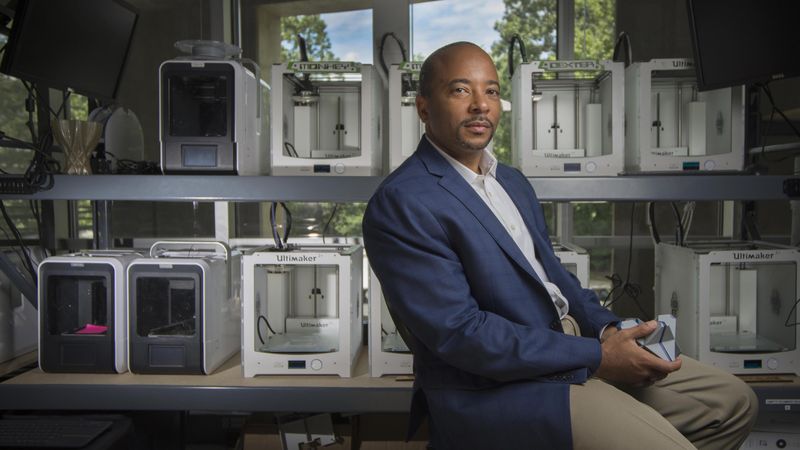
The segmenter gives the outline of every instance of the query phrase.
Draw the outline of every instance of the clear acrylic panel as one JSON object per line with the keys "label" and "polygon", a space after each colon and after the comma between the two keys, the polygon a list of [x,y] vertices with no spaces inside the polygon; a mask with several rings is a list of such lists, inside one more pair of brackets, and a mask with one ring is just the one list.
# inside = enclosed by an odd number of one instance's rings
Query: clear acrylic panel
{"label": "clear acrylic panel", "polygon": [[710,286],[709,294],[710,318],[709,334],[711,350],[716,352],[731,353],[765,353],[789,351],[794,350],[796,345],[797,317],[796,264],[789,262],[768,263],[719,263],[711,265],[709,278]]}
{"label": "clear acrylic panel", "polygon": [[167,336],[193,336],[196,332],[196,308],[199,292],[196,280],[192,278],[140,277],[136,279],[136,308],[137,334],[142,337]]}
{"label": "clear acrylic panel", "polygon": [[339,350],[339,267],[335,265],[289,265],[267,264],[254,267],[255,295],[254,320],[257,332],[253,339],[253,344],[257,351],[268,353],[320,353],[335,352]]}
{"label": "clear acrylic panel", "polygon": [[55,275],[47,278],[47,294],[46,303],[47,319],[47,327],[49,335],[69,335],[73,334],[88,335],[106,335],[108,328],[108,318],[107,303],[108,281],[104,276],[79,276]]}

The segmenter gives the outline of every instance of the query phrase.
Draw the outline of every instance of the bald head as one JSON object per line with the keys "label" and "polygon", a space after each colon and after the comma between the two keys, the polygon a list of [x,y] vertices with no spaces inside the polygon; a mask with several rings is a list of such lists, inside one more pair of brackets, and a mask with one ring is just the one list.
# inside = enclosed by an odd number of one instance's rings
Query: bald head
{"label": "bald head", "polygon": [[420,89],[416,98],[417,111],[421,121],[425,123],[425,135],[429,141],[476,173],[483,150],[491,141],[500,117],[500,87],[496,68],[490,56],[477,45],[466,42],[458,42],[438,49],[424,61],[420,75]]}
{"label": "bald head", "polygon": [[492,59],[481,47],[473,43],[465,41],[460,41],[448,44],[436,50],[426,58],[421,67],[419,75],[419,88],[418,95],[425,97],[430,96],[434,80],[437,74],[441,72],[442,66],[446,64],[447,60],[451,58],[456,54],[465,49],[474,50],[484,54],[487,59]]}

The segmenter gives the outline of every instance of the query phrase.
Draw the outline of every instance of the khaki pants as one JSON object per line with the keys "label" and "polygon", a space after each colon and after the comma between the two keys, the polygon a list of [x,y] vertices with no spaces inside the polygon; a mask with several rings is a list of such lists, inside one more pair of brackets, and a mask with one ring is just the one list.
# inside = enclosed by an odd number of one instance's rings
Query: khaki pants
{"label": "khaki pants", "polygon": [[[731,450],[738,449],[749,433],[757,415],[758,401],[752,390],[737,377],[682,355],[682,368],[648,387],[615,386],[594,377],[582,385],[572,385],[570,391],[570,405],[574,448],[578,450],[589,449],[647,449],[651,450],[694,449],[710,449]],[[563,321],[565,332],[578,331],[577,325],[569,316]]]}

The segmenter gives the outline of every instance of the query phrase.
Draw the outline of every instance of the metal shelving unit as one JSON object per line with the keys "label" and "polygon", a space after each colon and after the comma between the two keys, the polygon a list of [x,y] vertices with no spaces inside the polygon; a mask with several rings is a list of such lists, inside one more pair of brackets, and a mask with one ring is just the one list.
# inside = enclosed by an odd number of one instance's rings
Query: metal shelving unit
{"label": "metal shelving unit", "polygon": [[187,410],[256,412],[260,411],[283,412],[351,412],[355,413],[388,412],[407,412],[411,404],[411,381],[399,381],[394,377],[370,378],[367,369],[367,351],[364,347],[354,377],[342,378],[335,376],[261,376],[250,378],[243,378],[238,354],[211,375],[138,375],[130,373],[116,374],[63,374],[45,373],[36,368],[25,371],[0,384],[0,410],[94,410],[183,411]]}
{"label": "metal shelving unit", "polygon": [[[340,412],[407,412],[411,399],[411,383],[390,378],[372,379],[363,373],[353,378],[324,377],[242,378],[238,360],[231,360],[226,367],[209,376],[166,376],[70,374],[46,374],[37,369],[23,371],[0,383],[0,410],[72,409],[113,410],[160,410]],[[303,201],[360,202],[368,200],[384,178],[380,177],[331,177],[110,175],[76,176],[57,175],[53,189],[32,195],[0,195],[4,199],[125,201],[212,201],[216,202]],[[782,176],[732,175],[649,174],[612,177],[554,178],[530,178],[531,183],[540,199],[546,201],[662,201],[787,200],[791,199],[784,191],[784,182],[792,177]],[[765,383],[753,385],[764,411],[800,411],[800,378],[791,383]]]}
{"label": "metal shelving unit", "polygon": [[[64,200],[160,201],[222,201],[245,202],[270,201],[307,201],[360,202],[367,201],[382,181],[384,177],[247,176],[153,175],[103,175],[79,176],[57,175],[52,189],[31,195],[0,195],[1,199]],[[771,200],[790,199],[783,191],[783,182],[793,177],[770,175],[717,175],[672,174],[668,175],[629,175],[613,177],[573,177],[529,178],[539,197],[543,201],[667,201],[690,200],[704,201],[723,200]]]}

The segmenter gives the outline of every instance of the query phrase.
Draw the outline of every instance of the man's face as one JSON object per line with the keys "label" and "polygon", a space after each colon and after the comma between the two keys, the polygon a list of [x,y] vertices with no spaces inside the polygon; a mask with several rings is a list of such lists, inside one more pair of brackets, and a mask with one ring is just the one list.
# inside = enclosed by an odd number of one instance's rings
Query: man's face
{"label": "man's face", "polygon": [[487,146],[493,137],[501,113],[500,90],[496,69],[490,57],[479,48],[467,45],[452,48],[436,62],[431,83],[431,91],[428,97],[417,96],[417,107],[420,118],[426,125],[426,133],[433,142],[452,155],[475,155]]}

